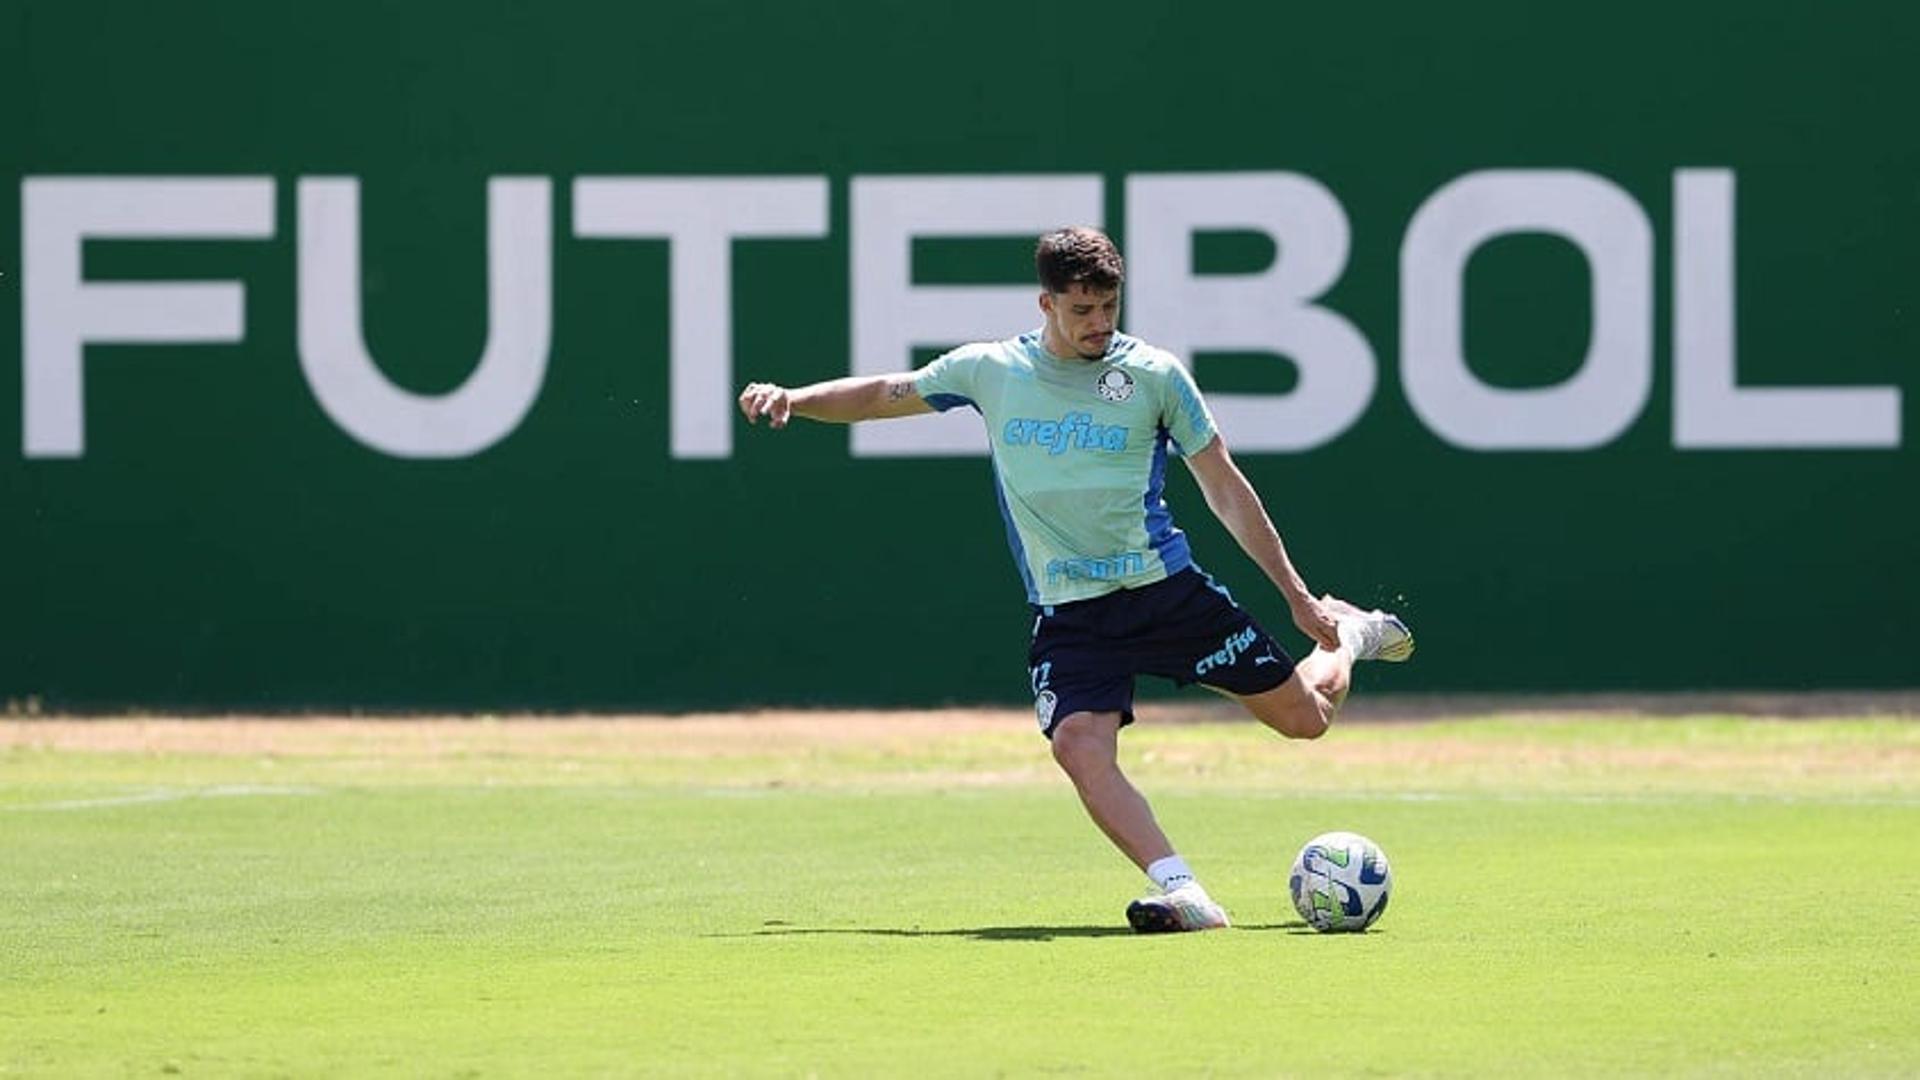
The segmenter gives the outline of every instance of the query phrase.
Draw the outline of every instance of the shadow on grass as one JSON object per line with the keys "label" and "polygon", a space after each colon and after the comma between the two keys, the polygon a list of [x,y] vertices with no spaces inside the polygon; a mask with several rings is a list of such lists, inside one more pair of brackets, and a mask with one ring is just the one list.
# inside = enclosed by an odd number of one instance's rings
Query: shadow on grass
{"label": "shadow on grass", "polygon": [[[958,938],[994,942],[1017,941],[1047,941],[1076,938],[1130,937],[1140,936],[1126,926],[1009,926],[943,929],[861,927],[824,928],[791,926],[783,923],[771,923],[755,931],[702,935],[711,938],[748,938],[829,935],[842,935],[911,938]],[[1315,933],[1303,922],[1257,925],[1236,924],[1234,930],[1257,932],[1281,931],[1310,934]]]}

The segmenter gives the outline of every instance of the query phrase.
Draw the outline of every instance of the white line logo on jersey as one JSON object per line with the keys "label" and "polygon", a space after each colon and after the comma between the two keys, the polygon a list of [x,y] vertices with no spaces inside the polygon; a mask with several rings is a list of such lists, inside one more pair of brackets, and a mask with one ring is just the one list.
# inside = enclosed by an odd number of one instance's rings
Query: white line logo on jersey
{"label": "white line logo on jersey", "polygon": [[1119,368],[1110,368],[1097,378],[1095,388],[1098,395],[1105,401],[1116,403],[1127,401],[1133,395],[1135,388],[1134,380],[1128,372]]}

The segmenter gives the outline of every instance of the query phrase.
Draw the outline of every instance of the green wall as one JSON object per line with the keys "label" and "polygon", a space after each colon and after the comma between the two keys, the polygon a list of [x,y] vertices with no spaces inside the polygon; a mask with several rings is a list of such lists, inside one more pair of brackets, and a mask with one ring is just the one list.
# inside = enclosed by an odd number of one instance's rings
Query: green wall
{"label": "green wall", "polygon": [[[1913,252],[1920,241],[1919,14],[1906,5],[1614,5],[1561,14],[1517,1],[1403,10],[1169,5],[594,3],[136,5],[18,0],[0,11],[0,626],[0,699],[62,707],[685,708],[780,703],[905,704],[1024,700],[1025,607],[981,458],[856,458],[843,428],[734,429],[730,457],[676,460],[669,451],[669,245],[581,238],[572,226],[575,178],[772,175],[826,179],[829,225],[820,239],[745,239],[732,247],[733,380],[811,381],[850,371],[852,178],[894,175],[1097,175],[1122,246],[1130,176],[1300,173],[1335,195],[1352,230],[1344,271],[1321,300],[1365,335],[1379,380],[1360,420],[1323,446],[1241,457],[1312,585],[1407,613],[1422,651],[1405,669],[1367,672],[1362,687],[1393,691],[1888,687],[1920,685],[1910,623],[1920,608],[1920,457],[1913,448],[1920,351]],[[1620,435],[1590,449],[1486,451],[1453,446],[1421,419],[1400,378],[1403,244],[1415,213],[1450,181],[1484,170],[1576,170],[1616,184],[1652,225],[1652,391]],[[510,435],[471,457],[397,458],[352,438],[318,404],[301,371],[296,324],[299,178],[360,179],[365,339],[390,379],[422,395],[458,387],[488,340],[486,183],[503,175],[551,179],[552,343],[539,398]],[[276,214],[271,239],[88,241],[87,281],[233,281],[245,285],[243,342],[87,346],[84,453],[34,457],[23,440],[22,179],[82,176],[270,177]],[[1897,446],[1696,450],[1675,445],[1675,170],[1728,169],[1736,178],[1738,372],[1742,385],[1877,387],[1899,394]],[[1465,349],[1484,382],[1511,388],[1554,386],[1579,371],[1593,321],[1588,263],[1564,239],[1506,236],[1479,249],[1466,270]],[[1286,613],[1175,469],[1169,496],[1203,563],[1272,626]],[[1027,278],[1029,239],[916,243],[917,282],[1020,284]],[[1227,229],[1195,240],[1201,273],[1254,273],[1289,254],[1284,243]],[[1288,391],[1292,366],[1200,354],[1193,366],[1208,391]]]}

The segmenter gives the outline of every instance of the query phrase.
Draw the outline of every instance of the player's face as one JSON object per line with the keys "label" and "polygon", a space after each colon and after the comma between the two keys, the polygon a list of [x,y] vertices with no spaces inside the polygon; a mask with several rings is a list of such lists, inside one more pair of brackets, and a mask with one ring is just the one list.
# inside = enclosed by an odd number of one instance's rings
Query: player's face
{"label": "player's face", "polygon": [[1116,329],[1119,306],[1119,290],[1096,290],[1083,283],[1073,283],[1065,293],[1042,293],[1039,304],[1046,316],[1047,346],[1055,355],[1097,359],[1104,355]]}

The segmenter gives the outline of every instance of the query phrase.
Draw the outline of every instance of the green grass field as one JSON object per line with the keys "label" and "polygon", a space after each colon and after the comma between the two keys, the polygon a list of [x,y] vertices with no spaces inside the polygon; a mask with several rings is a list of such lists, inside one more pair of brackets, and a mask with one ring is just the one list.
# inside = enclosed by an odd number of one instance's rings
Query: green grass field
{"label": "green grass field", "polygon": [[[1135,726],[1122,740],[1128,766],[1237,928],[1216,934],[1142,938],[1126,933],[1120,910],[1145,884],[1095,833],[1022,716],[791,718],[751,721],[242,724],[0,722],[0,1076],[994,1075],[1913,1075],[1920,1072],[1920,721],[1908,720],[1496,719],[1348,726],[1316,744],[1284,744],[1246,722]],[[1334,827],[1368,833],[1393,859],[1395,900],[1373,933],[1323,936],[1304,931],[1285,898],[1285,869],[1301,841]]]}

